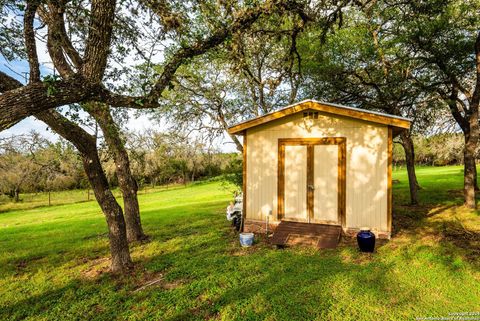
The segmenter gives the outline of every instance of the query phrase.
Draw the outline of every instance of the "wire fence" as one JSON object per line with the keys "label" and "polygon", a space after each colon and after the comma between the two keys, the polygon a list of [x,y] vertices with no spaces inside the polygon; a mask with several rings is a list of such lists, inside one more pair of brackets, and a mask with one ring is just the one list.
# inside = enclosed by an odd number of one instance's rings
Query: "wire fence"
{"label": "wire fence", "polygon": [[[26,193],[20,194],[18,202],[15,202],[12,198],[5,195],[0,195],[0,212],[29,209],[38,207],[71,204],[75,203],[96,201],[92,189],[86,190],[78,190],[56,191],[46,192]],[[142,195],[186,186],[182,184],[182,185],[147,186],[140,187],[138,191],[138,195]],[[122,196],[120,189],[113,189],[112,192],[116,198],[121,198]]]}

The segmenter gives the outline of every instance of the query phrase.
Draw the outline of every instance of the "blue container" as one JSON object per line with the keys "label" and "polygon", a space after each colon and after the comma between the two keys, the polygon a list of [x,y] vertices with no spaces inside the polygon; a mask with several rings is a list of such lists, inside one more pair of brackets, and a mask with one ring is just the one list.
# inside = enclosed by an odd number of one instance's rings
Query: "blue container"
{"label": "blue container", "polygon": [[375,244],[375,234],[371,232],[369,228],[361,228],[359,233],[357,235],[357,241],[359,248],[361,252],[367,252],[372,253],[374,252]]}
{"label": "blue container", "polygon": [[240,233],[239,235],[240,243],[242,247],[248,247],[252,246],[254,238],[254,233]]}

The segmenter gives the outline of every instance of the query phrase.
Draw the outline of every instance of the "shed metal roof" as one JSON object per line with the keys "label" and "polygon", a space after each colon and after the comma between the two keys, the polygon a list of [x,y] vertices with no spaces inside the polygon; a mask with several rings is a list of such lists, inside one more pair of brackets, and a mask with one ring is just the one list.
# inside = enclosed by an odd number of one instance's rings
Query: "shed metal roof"
{"label": "shed metal roof", "polygon": [[228,132],[231,134],[241,134],[245,130],[278,119],[309,109],[317,110],[323,112],[334,115],[343,116],[375,123],[391,126],[399,130],[409,129],[411,124],[412,120],[408,118],[358,108],[308,99],[285,107],[276,111],[251,119],[239,123],[229,127]]}

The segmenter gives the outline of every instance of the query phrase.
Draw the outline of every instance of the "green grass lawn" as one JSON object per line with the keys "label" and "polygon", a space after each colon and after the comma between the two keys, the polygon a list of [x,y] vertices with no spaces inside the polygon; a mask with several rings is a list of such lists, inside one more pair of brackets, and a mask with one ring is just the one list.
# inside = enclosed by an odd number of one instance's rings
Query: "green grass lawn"
{"label": "green grass lawn", "polygon": [[108,243],[104,218],[95,202],[87,202],[14,211],[14,206],[0,215],[0,320],[126,320],[188,320],[192,319],[253,320],[411,320],[417,317],[436,317],[458,312],[478,312],[480,308],[480,226],[478,213],[466,210],[461,205],[462,167],[418,168],[418,179],[423,188],[420,193],[421,206],[408,206],[408,187],[405,170],[394,171],[394,178],[400,181],[394,185],[394,213],[395,235],[390,241],[380,243],[373,255],[359,253],[351,240],[346,240],[335,250],[318,250],[307,248],[275,249],[261,240],[252,249],[241,248],[224,215],[224,210],[232,194],[218,181],[140,195],[144,228],[152,238],[151,243],[133,245],[131,250],[136,266],[134,274],[124,277],[115,277],[108,273]]}

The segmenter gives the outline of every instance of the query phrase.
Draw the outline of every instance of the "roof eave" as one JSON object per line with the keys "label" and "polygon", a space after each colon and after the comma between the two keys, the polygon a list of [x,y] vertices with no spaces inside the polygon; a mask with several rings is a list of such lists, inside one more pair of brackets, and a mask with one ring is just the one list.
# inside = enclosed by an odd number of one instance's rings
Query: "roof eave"
{"label": "roof eave", "polygon": [[331,114],[353,118],[394,127],[402,130],[410,128],[411,120],[405,118],[385,115],[355,108],[331,104],[326,104],[311,100],[306,100],[271,113],[252,119],[237,124],[228,128],[228,133],[237,135],[241,134],[247,129],[261,125],[268,122],[288,116],[307,109],[313,109]]}

